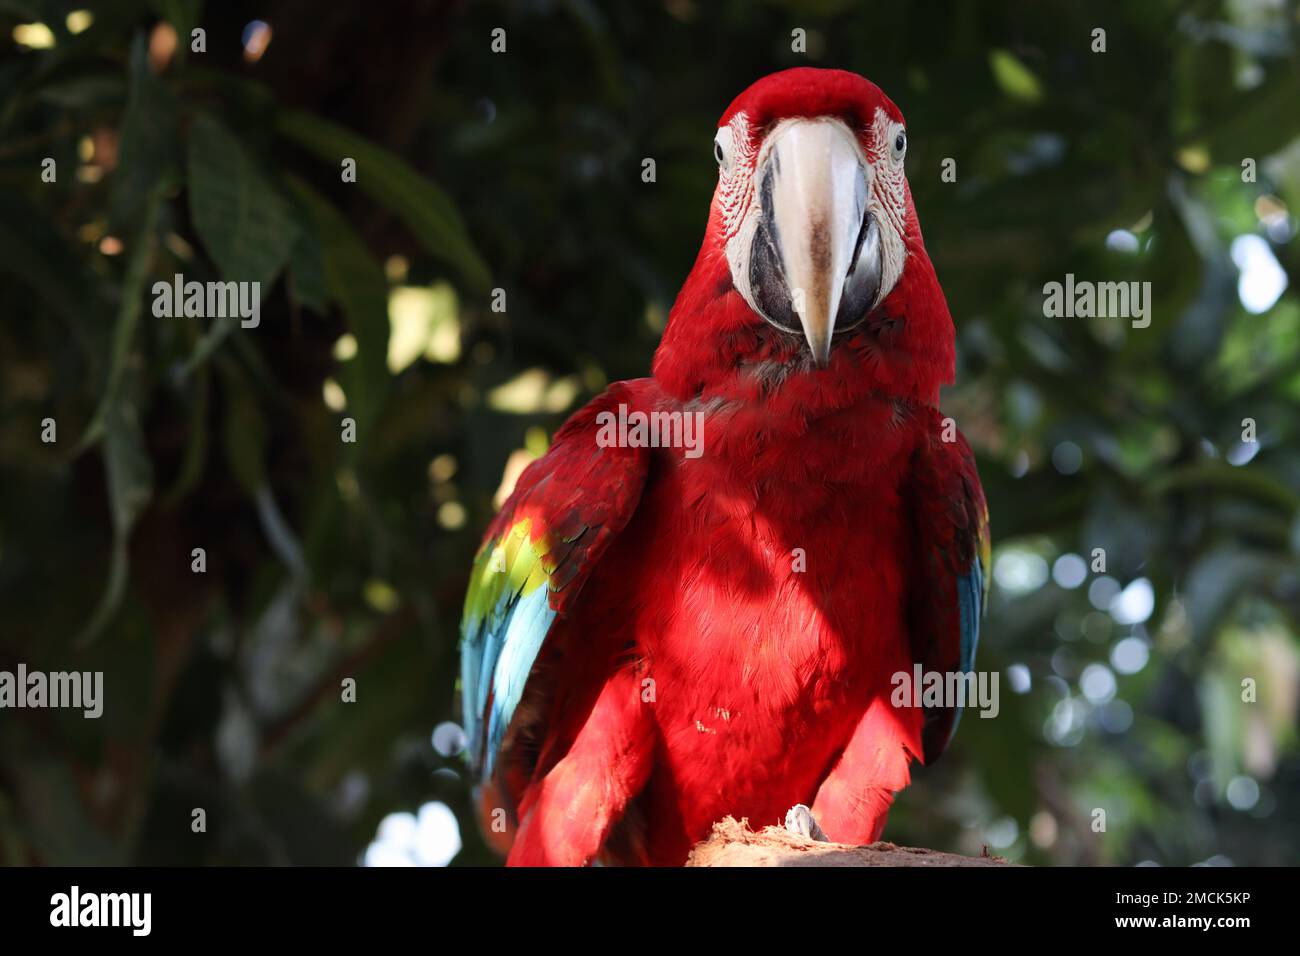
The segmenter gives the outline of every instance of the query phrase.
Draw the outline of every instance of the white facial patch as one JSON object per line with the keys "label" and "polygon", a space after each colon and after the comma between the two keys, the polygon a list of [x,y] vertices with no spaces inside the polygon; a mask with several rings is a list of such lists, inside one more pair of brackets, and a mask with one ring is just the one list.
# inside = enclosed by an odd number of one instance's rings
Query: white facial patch
{"label": "white facial patch", "polygon": [[719,180],[714,199],[721,214],[725,250],[734,285],[752,307],[748,266],[750,251],[758,224],[756,195],[753,176],[756,164],[756,152],[747,115],[743,111],[737,113],[726,126],[719,129],[715,143],[722,152],[722,161],[719,166]]}
{"label": "white facial patch", "polygon": [[[902,124],[892,120],[883,110],[877,108],[871,130],[868,155],[873,173],[868,210],[877,218],[881,236],[881,289],[876,301],[876,306],[892,290],[902,273],[907,252],[904,240],[906,225],[905,130]],[[904,148],[900,153],[893,147],[901,133],[904,137]]]}
{"label": "white facial patch", "polygon": [[727,126],[720,128],[715,139],[715,145],[720,157],[719,170],[719,182],[715,199],[722,213],[725,235],[729,239],[735,234],[745,216],[753,196],[752,179],[756,151],[751,140],[750,128],[746,114],[742,112],[735,115]]}

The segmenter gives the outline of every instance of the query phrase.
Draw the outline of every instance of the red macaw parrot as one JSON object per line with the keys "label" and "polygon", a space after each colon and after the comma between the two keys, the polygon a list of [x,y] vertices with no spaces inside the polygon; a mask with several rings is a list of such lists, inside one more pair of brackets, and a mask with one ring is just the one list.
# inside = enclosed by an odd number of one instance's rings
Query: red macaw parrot
{"label": "red macaw parrot", "polygon": [[956,726],[956,707],[893,706],[893,675],[972,671],[987,567],[987,513],[971,450],[939,410],[939,388],[954,378],[954,330],[944,296],[925,249],[904,169],[907,136],[901,111],[873,83],[847,71],[798,68],[764,77],[739,96],[722,116],[713,145],[720,174],[699,256],[675,303],[649,378],[614,384],[561,427],[549,451],[527,469],[489,530],[474,565],[462,622],[462,698],[469,753],[486,830],[514,865],[679,864],[726,814],[764,824],[782,819],[793,829],[854,844],[879,839],[894,794],[909,783],[909,763],[936,759]]}

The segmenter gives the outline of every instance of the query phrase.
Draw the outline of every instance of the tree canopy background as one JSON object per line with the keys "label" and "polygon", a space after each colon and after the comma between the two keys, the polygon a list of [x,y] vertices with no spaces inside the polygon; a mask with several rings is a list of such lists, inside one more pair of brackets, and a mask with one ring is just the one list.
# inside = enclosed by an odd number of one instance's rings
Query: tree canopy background
{"label": "tree canopy background", "polygon": [[[0,710],[0,861],[8,863],[339,863],[400,861],[491,862],[473,821],[456,726],[457,625],[470,562],[496,501],[567,415],[613,380],[644,375],[673,298],[699,247],[716,173],[711,140],[718,115],[740,90],[769,71],[804,64],[855,69],[879,83],[909,119],[908,172],[923,230],[957,324],[959,372],[943,403],[975,446],[991,509],[995,571],[978,666],[1002,675],[998,718],[968,713],[948,754],[898,799],[885,836],[897,842],[1046,863],[1290,863],[1300,842],[1297,618],[1300,611],[1300,243],[1300,63],[1296,5],[1282,0],[1098,3],[974,0],[916,3],[529,0],[377,3],[0,0],[0,669],[103,670],[104,716],[49,710]],[[262,281],[261,324],[153,315],[152,285],[174,277]],[[1045,316],[1043,285],[1066,278],[1152,283],[1152,323]]]}

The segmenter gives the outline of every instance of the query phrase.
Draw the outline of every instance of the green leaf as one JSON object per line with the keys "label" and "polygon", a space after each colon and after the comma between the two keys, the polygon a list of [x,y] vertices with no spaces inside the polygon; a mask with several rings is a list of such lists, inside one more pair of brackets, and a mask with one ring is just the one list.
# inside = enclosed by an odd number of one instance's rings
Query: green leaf
{"label": "green leaf", "polygon": [[154,243],[154,233],[161,203],[161,186],[156,186],[146,203],[143,221],[130,247],[130,254],[121,288],[121,301],[115,322],[108,377],[100,403],[75,451],[82,451],[102,436],[107,422],[120,398],[123,380],[141,311]]}
{"label": "green leaf", "polygon": [[113,401],[104,422],[103,449],[113,529],[113,541],[108,578],[99,603],[90,620],[76,640],[78,646],[85,647],[100,633],[120,604],[128,576],[128,545],[130,530],[151,499],[153,491],[153,473],[137,411],[129,401]]}
{"label": "green leaf", "polygon": [[357,165],[357,186],[402,219],[430,253],[458,270],[474,291],[486,291],[491,281],[489,270],[471,240],[458,210],[442,190],[393,153],[343,127],[301,111],[288,111],[281,114],[278,125],[280,133],[340,169],[344,158],[353,158]]}
{"label": "green leaf", "polygon": [[137,411],[130,402],[124,401],[116,404],[108,420],[105,434],[104,451],[113,526],[115,531],[124,536],[132,527],[151,499],[153,490],[152,469]]}
{"label": "green leaf", "polygon": [[1010,98],[1027,102],[1039,102],[1042,98],[1042,88],[1037,78],[1016,56],[1004,49],[994,49],[989,54],[990,67],[999,86]]}
{"label": "green leaf", "polygon": [[195,227],[207,251],[227,281],[261,282],[263,295],[287,262],[299,232],[291,207],[265,179],[237,140],[215,119],[203,113],[194,120],[189,137],[189,203]]}
{"label": "green leaf", "polygon": [[118,230],[134,222],[150,193],[175,181],[178,174],[178,147],[179,109],[173,92],[153,74],[149,64],[146,44],[143,36],[137,35],[133,42],[130,56],[128,100],[122,123],[119,161],[112,188],[110,219]]}
{"label": "green leaf", "polygon": [[387,281],[382,270],[340,213],[326,200],[300,180],[292,179],[290,185],[314,223],[320,238],[330,297],[338,302],[358,343],[357,355],[343,366],[342,384],[348,397],[350,411],[361,426],[370,418],[391,381],[387,366],[389,326],[387,310]]}
{"label": "green leaf", "polygon": [[291,297],[300,305],[322,314],[328,306],[329,294],[321,238],[309,214],[304,210],[299,220],[302,230],[291,252],[289,268],[289,285]]}
{"label": "green leaf", "polygon": [[157,184],[146,200],[142,222],[133,242],[122,285],[122,298],[116,321],[107,383],[97,411],[76,449],[80,452],[102,437],[113,530],[113,541],[108,578],[96,609],[75,642],[85,647],[102,631],[121,601],[128,575],[128,541],[132,526],[153,496],[152,469],[137,411],[126,388],[127,369],[144,298],[163,186]]}

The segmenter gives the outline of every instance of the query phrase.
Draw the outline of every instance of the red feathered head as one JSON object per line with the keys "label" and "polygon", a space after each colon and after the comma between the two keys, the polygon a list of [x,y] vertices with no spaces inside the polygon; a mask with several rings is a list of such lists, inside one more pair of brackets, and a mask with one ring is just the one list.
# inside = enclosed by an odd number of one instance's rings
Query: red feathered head
{"label": "red feathered head", "polygon": [[769,75],[742,93],[723,114],[713,146],[720,174],[700,255],[675,304],[653,368],[657,379],[677,397],[778,397],[783,391],[830,400],[864,392],[930,404],[937,403],[939,385],[952,381],[954,352],[952,321],[922,239],[905,172],[908,132],[901,112],[878,87],[862,77],[846,71],[800,68]]}

